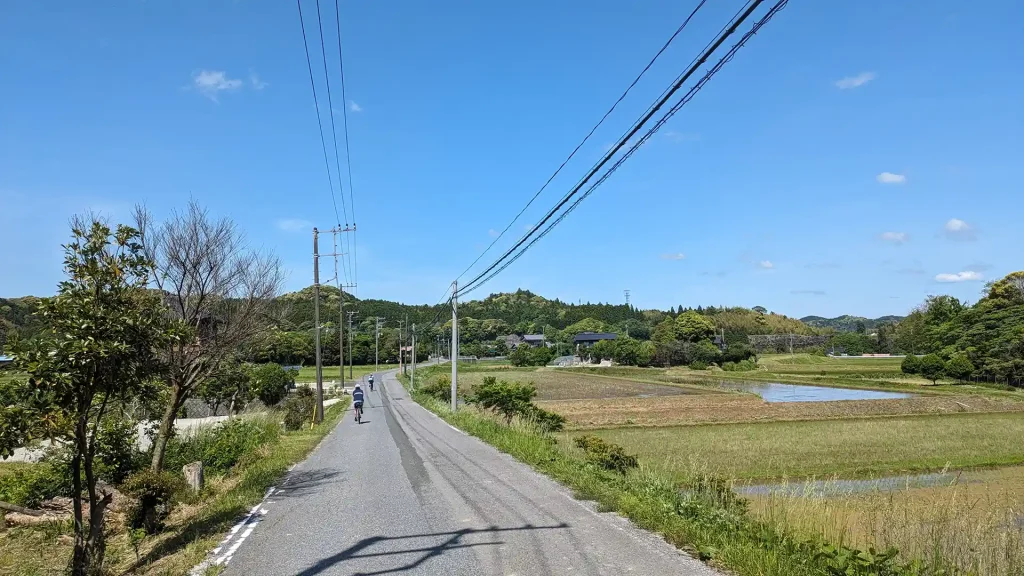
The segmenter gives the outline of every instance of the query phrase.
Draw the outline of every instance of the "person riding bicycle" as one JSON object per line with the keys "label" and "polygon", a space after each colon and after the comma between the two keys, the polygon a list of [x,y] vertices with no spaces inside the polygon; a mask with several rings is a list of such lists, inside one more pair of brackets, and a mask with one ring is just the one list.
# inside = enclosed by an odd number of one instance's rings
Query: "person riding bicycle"
{"label": "person riding bicycle", "polygon": [[361,413],[364,400],[364,392],[358,383],[356,383],[353,389],[352,394],[353,403],[355,415],[354,417],[358,419]]}
{"label": "person riding bicycle", "polygon": [[368,382],[370,390],[373,391],[374,387],[374,377],[371,373],[368,378]]}

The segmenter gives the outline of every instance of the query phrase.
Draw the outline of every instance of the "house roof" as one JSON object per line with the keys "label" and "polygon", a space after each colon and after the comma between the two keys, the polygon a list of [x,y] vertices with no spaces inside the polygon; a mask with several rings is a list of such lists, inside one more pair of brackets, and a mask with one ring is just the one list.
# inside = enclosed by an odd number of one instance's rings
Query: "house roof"
{"label": "house roof", "polygon": [[616,333],[606,333],[584,332],[575,336],[573,340],[575,342],[594,342],[602,340],[610,340],[618,338]]}
{"label": "house roof", "polygon": [[523,336],[524,341],[541,341],[545,340],[545,336],[542,334],[528,334]]}
{"label": "house roof", "polygon": [[0,362],[11,362],[15,359],[11,356],[3,355],[0,355]]}

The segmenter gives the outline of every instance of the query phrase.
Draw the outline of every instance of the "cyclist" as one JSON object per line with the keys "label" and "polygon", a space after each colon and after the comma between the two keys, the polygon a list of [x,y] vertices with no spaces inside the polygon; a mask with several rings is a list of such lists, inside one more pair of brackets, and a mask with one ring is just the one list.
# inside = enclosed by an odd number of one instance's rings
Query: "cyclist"
{"label": "cyclist", "polygon": [[355,420],[359,421],[361,416],[362,408],[364,400],[364,392],[358,383],[356,383],[353,389],[352,394]]}
{"label": "cyclist", "polygon": [[370,374],[368,380],[369,388],[372,392],[374,389],[374,378],[373,374]]}

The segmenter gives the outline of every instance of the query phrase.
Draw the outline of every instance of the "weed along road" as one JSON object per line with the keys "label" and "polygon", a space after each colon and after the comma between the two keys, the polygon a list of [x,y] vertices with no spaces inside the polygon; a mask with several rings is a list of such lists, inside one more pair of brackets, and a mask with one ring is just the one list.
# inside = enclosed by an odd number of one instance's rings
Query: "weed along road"
{"label": "weed along road", "polygon": [[252,520],[235,530],[215,554],[215,560],[227,561],[226,575],[311,576],[320,574],[525,575],[569,574],[713,576],[719,573],[617,515],[595,512],[590,504],[578,501],[563,487],[495,449],[455,429],[411,400],[392,372],[383,374],[383,386],[368,394],[362,424],[356,424],[350,414],[303,463],[258,507]]}

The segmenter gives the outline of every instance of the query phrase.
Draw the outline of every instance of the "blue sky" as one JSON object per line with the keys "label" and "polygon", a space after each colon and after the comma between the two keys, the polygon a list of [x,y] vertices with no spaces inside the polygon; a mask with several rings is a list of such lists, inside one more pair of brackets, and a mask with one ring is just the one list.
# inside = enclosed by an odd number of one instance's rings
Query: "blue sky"
{"label": "blue sky", "polygon": [[[520,287],[566,300],[619,302],[628,288],[635,306],[758,305],[793,316],[904,313],[930,293],[946,293],[976,301],[984,282],[1021,268],[1024,131],[1024,76],[1019,74],[1024,6],[1019,2],[886,1],[836,2],[793,0],[671,123],[546,238],[473,297]],[[25,2],[4,4],[0,26],[0,295],[51,294],[57,281],[69,216],[91,209],[123,222],[138,201],[163,215],[194,198],[215,213],[236,219],[252,243],[278,252],[289,273],[289,290],[311,283],[311,230],[335,224],[295,5],[291,2],[196,0],[185,2]],[[448,285],[516,214],[692,9],[695,2],[477,2],[349,1],[341,6],[348,102],[340,99],[331,2],[322,0],[335,109],[348,108],[358,245],[358,295],[434,304]],[[563,173],[495,248],[506,247],[563,194],[690,61],[741,3],[716,1],[704,9]],[[314,1],[303,0],[307,30],[317,43]],[[326,106],[320,62],[318,95]],[[313,43],[314,72],[321,52]]]}

